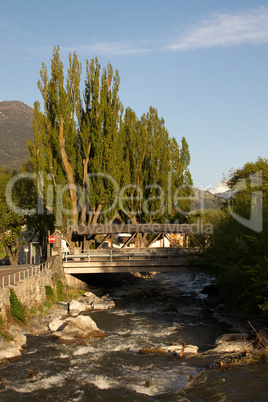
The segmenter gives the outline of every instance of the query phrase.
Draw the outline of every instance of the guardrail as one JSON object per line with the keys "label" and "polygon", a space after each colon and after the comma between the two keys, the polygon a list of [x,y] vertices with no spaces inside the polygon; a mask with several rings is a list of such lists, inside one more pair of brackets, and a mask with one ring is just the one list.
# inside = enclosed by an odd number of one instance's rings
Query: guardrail
{"label": "guardrail", "polygon": [[28,277],[38,275],[42,272],[46,270],[50,267],[51,262],[47,261],[43,263],[38,265],[34,265],[25,269],[21,269],[17,271],[8,274],[0,275],[0,287],[3,288],[13,285],[17,283],[22,280],[24,280]]}
{"label": "guardrail", "polygon": [[137,249],[121,250],[117,249],[95,250],[88,250],[87,252],[76,254],[66,254],[63,258],[66,264],[71,261],[97,262],[101,257],[102,262],[104,260],[112,262],[125,260],[129,261],[142,260],[155,260],[181,258],[187,256],[196,256],[200,254],[200,250],[194,249],[182,249],[168,248],[164,250],[162,249]]}

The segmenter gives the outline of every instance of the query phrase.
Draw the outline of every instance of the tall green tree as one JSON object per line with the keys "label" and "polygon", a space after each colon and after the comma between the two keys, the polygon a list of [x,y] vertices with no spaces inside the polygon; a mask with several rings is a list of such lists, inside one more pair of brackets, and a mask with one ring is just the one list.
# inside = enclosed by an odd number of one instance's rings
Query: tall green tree
{"label": "tall green tree", "polygon": [[[6,201],[6,190],[8,182],[12,179],[16,172],[8,170],[0,169],[0,245],[4,248],[6,253],[9,258],[11,265],[17,265],[18,261],[19,252],[22,245],[22,236],[25,224],[26,224],[26,218],[24,215],[14,212],[10,207]],[[16,188],[14,188],[10,195],[10,202],[19,207],[20,198]]]}
{"label": "tall green tree", "polygon": [[180,148],[175,138],[170,138],[165,125],[164,119],[159,117],[156,108],[150,107],[149,112],[138,119],[134,111],[128,108],[125,113],[123,127],[125,138],[124,160],[125,164],[123,182],[125,186],[124,197],[123,210],[133,223],[138,222],[159,222],[184,217],[185,213],[190,210],[190,198],[192,191],[192,180],[189,170],[190,156],[187,142],[185,138],[182,138],[182,143]]}
{"label": "tall green tree", "polygon": [[[51,64],[51,73],[49,74],[46,65],[42,65],[38,86],[43,98],[43,108],[37,101],[34,106],[34,141],[27,144],[33,169],[36,174],[36,183],[40,204],[44,205],[44,214],[55,218],[54,224],[63,230],[71,237],[73,229],[79,224],[92,225],[97,223],[110,221],[119,212],[124,219],[129,218],[133,222],[151,222],[170,218],[173,212],[168,204],[168,190],[172,185],[173,196],[187,193],[185,184],[191,184],[191,177],[188,169],[190,160],[188,145],[184,137],[180,148],[175,139],[170,138],[163,119],[158,116],[157,110],[151,107],[139,120],[134,111],[128,108],[123,113],[123,106],[119,98],[119,89],[120,79],[118,71],[113,69],[111,63],[102,69],[96,57],[86,62],[84,90],[80,90],[82,69],[75,53],[69,56],[69,65],[65,78],[63,64],[61,60],[59,47],[55,47]],[[168,171],[172,177],[168,179]]]}
{"label": "tall green tree", "polygon": [[267,243],[268,229],[268,159],[259,158],[255,163],[250,162],[234,172],[229,181],[236,192],[224,210],[220,212],[221,216],[214,228],[214,233],[211,237],[212,246],[208,253],[211,270],[216,277],[216,282],[224,299],[234,306],[252,312],[268,311],[268,247]]}
{"label": "tall green tree", "polygon": [[[112,206],[116,204],[117,194],[117,186],[119,185],[122,173],[122,153],[123,145],[120,128],[123,108],[118,95],[120,80],[118,70],[114,72],[113,68],[110,64],[100,72],[101,68],[97,59],[93,59],[87,62],[84,101],[85,106],[82,110],[81,136],[82,151],[84,168],[83,187],[87,195],[88,204],[84,204],[82,216],[82,221],[88,224],[96,224],[98,220],[103,221],[111,218],[116,211],[116,205]],[[102,211],[106,211],[105,216]]]}
{"label": "tall green tree", "polygon": [[[43,111],[37,101],[34,106],[34,142],[28,142],[28,149],[35,172],[42,172],[43,183],[38,187],[43,190],[40,195],[43,199],[46,211],[55,215],[55,225],[61,228],[69,227],[69,237],[78,223],[89,224],[95,224],[99,218],[104,219],[101,213],[103,209],[107,210],[115,197],[116,187],[122,173],[122,142],[120,138],[120,127],[122,108],[118,95],[120,81],[118,71],[114,71],[110,64],[102,71],[97,59],[87,61],[85,88],[82,102],[80,89],[81,71],[81,66],[77,59],[76,53],[69,56],[69,64],[66,81],[64,75],[64,67],[59,54],[61,50],[55,46],[51,63],[51,77],[49,77],[46,65],[42,65],[38,85],[44,101]],[[111,207],[107,214],[106,218],[112,214]],[[68,220],[72,223],[68,227]]]}

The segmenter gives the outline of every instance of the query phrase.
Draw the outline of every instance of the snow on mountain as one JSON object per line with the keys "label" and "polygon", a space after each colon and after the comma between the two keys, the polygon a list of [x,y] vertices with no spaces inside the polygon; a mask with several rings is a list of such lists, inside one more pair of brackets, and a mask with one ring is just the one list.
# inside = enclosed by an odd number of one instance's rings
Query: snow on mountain
{"label": "snow on mountain", "polygon": [[222,182],[222,183],[213,188],[209,190],[210,193],[218,197],[220,197],[226,199],[226,200],[233,196],[234,192],[231,189],[227,184],[226,182]]}

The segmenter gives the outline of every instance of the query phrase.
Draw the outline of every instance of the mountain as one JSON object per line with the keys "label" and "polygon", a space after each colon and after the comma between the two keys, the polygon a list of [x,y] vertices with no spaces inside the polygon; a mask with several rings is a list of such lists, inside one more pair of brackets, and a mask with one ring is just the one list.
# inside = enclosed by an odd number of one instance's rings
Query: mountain
{"label": "mountain", "polygon": [[194,198],[191,202],[191,211],[197,210],[202,211],[202,210],[215,209],[219,209],[223,206],[224,200],[220,198],[208,191],[195,188],[194,189]]}
{"label": "mountain", "polygon": [[226,182],[222,182],[222,183],[213,188],[214,189],[209,190],[210,193],[217,197],[218,197],[222,198],[226,200],[233,196],[234,193],[227,184]]}
{"label": "mountain", "polygon": [[1,145],[0,152],[0,166],[19,170],[21,163],[28,159],[28,153],[26,143],[27,138],[33,139],[32,123],[33,119],[33,109],[29,106],[19,101],[0,101],[0,141]]}

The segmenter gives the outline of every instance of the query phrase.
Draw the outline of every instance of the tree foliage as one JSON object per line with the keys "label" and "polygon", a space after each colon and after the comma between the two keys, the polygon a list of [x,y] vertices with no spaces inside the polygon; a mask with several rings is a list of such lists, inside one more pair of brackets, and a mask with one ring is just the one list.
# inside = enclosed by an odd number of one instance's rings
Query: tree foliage
{"label": "tree foliage", "polygon": [[[10,208],[7,204],[5,190],[6,192],[6,187],[10,179],[14,176],[15,172],[10,170],[6,170],[0,169],[0,245],[4,248],[6,253],[10,260],[10,264],[17,264],[19,251],[21,247],[21,237],[26,220],[24,216],[13,211]],[[18,200],[18,193],[15,188],[12,195],[14,201]]]}
{"label": "tree foliage", "polygon": [[131,108],[124,110],[119,97],[119,89],[120,79],[118,71],[109,64],[102,70],[97,58],[86,61],[86,73],[83,92],[80,88],[82,68],[75,53],[69,56],[69,64],[65,80],[63,63],[60,59],[60,48],[55,46],[51,63],[51,73],[49,77],[46,65],[42,65],[38,84],[43,100],[43,110],[37,101],[34,106],[34,142],[28,141],[28,148],[34,172],[41,173],[41,185],[37,186],[44,205],[44,214],[54,216],[56,226],[71,236],[73,228],[78,224],[92,225],[98,222],[108,222],[119,213],[124,220],[129,219],[133,222],[142,221],[148,222],[177,218],[179,212],[182,216],[189,208],[190,200],[177,201],[181,196],[190,197],[192,181],[189,170],[190,156],[187,142],[184,137],[180,148],[175,138],[170,138],[163,119],[158,116],[157,110],[152,107],[139,119]]}
{"label": "tree foliage", "polygon": [[[268,159],[263,159],[259,158],[255,163],[248,163],[242,168],[235,171],[229,181],[230,185],[236,185],[237,190],[239,182],[241,188],[221,213],[221,216],[214,228],[214,234],[212,238],[212,246],[208,254],[211,268],[223,297],[233,305],[249,311],[268,311],[268,245],[267,241],[268,235]],[[257,206],[260,210],[262,223],[262,229],[257,231],[240,223],[245,221],[239,221],[238,216],[249,221],[252,216],[253,209],[255,201],[254,193],[261,193],[261,203],[260,199]],[[254,179],[258,173],[261,180],[254,182]]]}

